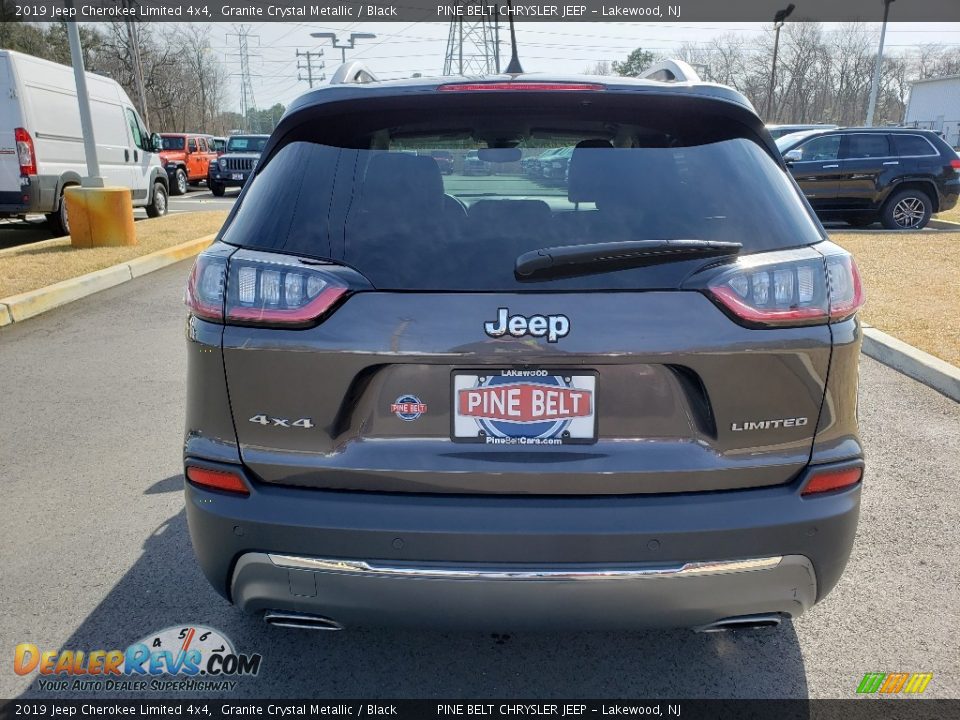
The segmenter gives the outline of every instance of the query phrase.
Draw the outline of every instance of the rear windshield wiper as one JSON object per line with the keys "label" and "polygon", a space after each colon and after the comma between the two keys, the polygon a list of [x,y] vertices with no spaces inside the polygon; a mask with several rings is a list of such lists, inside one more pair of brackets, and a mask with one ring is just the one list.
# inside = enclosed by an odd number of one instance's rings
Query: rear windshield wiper
{"label": "rear windshield wiper", "polygon": [[686,239],[672,240],[644,240],[548,247],[524,253],[517,257],[514,270],[516,278],[521,281],[527,281],[594,274],[692,259],[730,256],[738,254],[743,247],[740,243]]}

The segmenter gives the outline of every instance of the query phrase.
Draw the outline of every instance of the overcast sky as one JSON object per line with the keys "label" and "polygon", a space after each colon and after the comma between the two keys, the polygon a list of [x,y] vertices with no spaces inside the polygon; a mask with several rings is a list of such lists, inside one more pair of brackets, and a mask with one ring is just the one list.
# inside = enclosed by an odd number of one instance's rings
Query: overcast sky
{"label": "overcast sky", "polygon": [[[373,32],[377,39],[357,41],[355,50],[348,52],[347,59],[362,59],[383,79],[404,78],[418,72],[428,76],[442,74],[449,25],[445,23],[273,23],[250,24],[252,81],[257,108],[267,108],[278,102],[285,104],[308,89],[307,82],[298,80],[296,51],[323,51],[327,79],[340,63],[341,51],[330,48],[329,41],[309,37],[312,32],[334,31],[343,34],[342,41],[352,32]],[[667,56],[684,42],[703,43],[718,35],[734,32],[754,38],[769,29],[769,23],[571,23],[516,23],[517,38],[524,69],[529,72],[577,73],[598,61],[622,59],[637,46]],[[914,54],[911,47],[933,42],[960,48],[960,23],[889,23],[886,44],[887,52]],[[232,74],[230,104],[239,106],[239,63],[236,38],[231,25],[217,23],[210,40]],[[509,57],[509,49],[502,44],[501,56]],[[509,35],[501,30],[501,39],[506,42]],[[824,23],[827,30],[835,25]],[[299,72],[306,79],[305,69]]]}

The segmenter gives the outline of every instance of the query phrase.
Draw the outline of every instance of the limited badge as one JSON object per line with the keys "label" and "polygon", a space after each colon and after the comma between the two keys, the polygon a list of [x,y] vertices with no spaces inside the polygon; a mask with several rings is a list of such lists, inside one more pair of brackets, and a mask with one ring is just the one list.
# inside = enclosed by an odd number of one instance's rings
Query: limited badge
{"label": "limited badge", "polygon": [[391,404],[390,410],[400,419],[406,421],[413,421],[419,418],[423,414],[427,412],[427,405],[421,402],[419,398],[413,395],[401,395],[395,402]]}

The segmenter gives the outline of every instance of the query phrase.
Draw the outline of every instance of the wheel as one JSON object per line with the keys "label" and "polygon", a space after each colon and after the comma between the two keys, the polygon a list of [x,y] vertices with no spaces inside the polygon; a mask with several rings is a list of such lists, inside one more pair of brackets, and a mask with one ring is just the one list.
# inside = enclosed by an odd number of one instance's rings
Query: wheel
{"label": "wheel", "polygon": [[66,204],[63,195],[62,190],[57,211],[47,214],[46,218],[51,230],[56,237],[66,236],[70,234],[69,222]]}
{"label": "wheel", "polygon": [[925,192],[915,189],[906,189],[896,193],[887,200],[881,213],[881,222],[885,228],[897,230],[920,229],[926,226],[932,214],[932,204],[930,198]]}
{"label": "wheel", "polygon": [[188,190],[188,179],[185,171],[181,168],[176,171],[174,178],[174,184],[172,190],[172,194],[177,195],[184,195]]}
{"label": "wheel", "polygon": [[851,226],[857,228],[862,228],[870,226],[877,221],[877,217],[873,215],[852,215],[844,218],[845,222]]}
{"label": "wheel", "polygon": [[208,186],[211,192],[215,196],[220,197],[224,196],[225,192],[225,187],[223,184],[210,180],[208,182]]}
{"label": "wheel", "polygon": [[155,218],[166,215],[168,211],[168,204],[167,191],[162,182],[156,182],[154,186],[153,196],[150,204],[145,207],[148,217]]}

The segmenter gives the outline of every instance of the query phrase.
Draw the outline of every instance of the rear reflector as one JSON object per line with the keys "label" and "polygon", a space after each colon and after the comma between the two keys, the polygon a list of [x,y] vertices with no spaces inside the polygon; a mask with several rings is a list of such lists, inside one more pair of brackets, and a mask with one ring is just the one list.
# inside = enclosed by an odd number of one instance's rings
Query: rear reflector
{"label": "rear reflector", "polygon": [[863,469],[860,467],[835,470],[827,470],[814,474],[800,494],[804,496],[834,491],[852,486],[861,481]]}
{"label": "rear reflector", "polygon": [[604,85],[592,83],[531,82],[486,82],[484,83],[455,83],[439,86],[437,90],[445,92],[499,91],[599,91],[604,89]]}
{"label": "rear reflector", "polygon": [[186,472],[187,479],[193,484],[208,488],[245,495],[249,495],[249,489],[244,481],[238,474],[226,471],[220,471],[197,467],[187,467]]}

